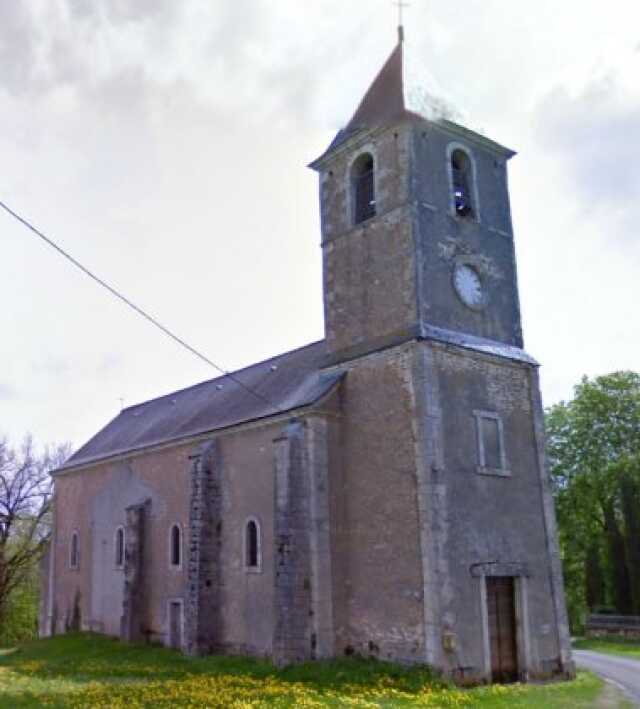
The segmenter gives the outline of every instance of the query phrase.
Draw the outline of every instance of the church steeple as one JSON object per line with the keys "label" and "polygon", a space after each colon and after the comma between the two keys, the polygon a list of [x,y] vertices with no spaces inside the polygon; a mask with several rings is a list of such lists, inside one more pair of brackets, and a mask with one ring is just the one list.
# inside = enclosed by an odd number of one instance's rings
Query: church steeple
{"label": "church steeple", "polygon": [[343,131],[348,134],[360,129],[371,129],[388,123],[401,117],[405,111],[403,71],[404,42],[400,39],[364,96],[355,112]]}
{"label": "church steeple", "polygon": [[421,65],[404,36],[404,27],[399,24],[397,44],[367,90],[354,113],[343,129],[339,131],[324,154],[310,165],[312,169],[332,151],[359,131],[375,129],[406,117],[416,117],[428,120],[460,120],[460,115],[430,74]]}
{"label": "church steeple", "polygon": [[310,165],[320,173],[326,340],[334,362],[414,339],[450,336],[442,333],[458,333],[521,348],[520,320],[505,164],[513,152],[453,121],[454,112],[427,72],[418,69],[400,28],[398,42],[363,97],[353,115],[322,156]]}

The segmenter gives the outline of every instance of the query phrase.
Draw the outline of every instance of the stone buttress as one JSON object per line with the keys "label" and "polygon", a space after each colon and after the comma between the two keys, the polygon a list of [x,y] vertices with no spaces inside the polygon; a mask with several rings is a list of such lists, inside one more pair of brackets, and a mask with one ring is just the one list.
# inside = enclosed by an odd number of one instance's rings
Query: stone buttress
{"label": "stone buttress", "polygon": [[321,418],[302,421],[293,419],[274,441],[275,488],[274,492],[275,570],[275,605],[273,656],[276,664],[283,665],[319,657],[330,657],[333,653],[333,614],[331,592],[331,561],[329,519],[327,445],[326,422]]}
{"label": "stone buttress", "polygon": [[145,548],[147,543],[145,531],[152,504],[148,501],[144,503],[131,506],[126,509],[126,520],[123,609],[121,621],[121,638],[126,641],[135,642],[143,640],[145,631],[145,602],[146,590],[145,567]]}
{"label": "stone buttress", "polygon": [[222,464],[218,442],[214,440],[204,444],[192,457],[189,529],[190,539],[188,558],[188,577],[186,593],[186,649],[190,655],[199,655],[212,652],[221,641],[221,566],[220,562],[222,526],[221,507],[221,474]]}

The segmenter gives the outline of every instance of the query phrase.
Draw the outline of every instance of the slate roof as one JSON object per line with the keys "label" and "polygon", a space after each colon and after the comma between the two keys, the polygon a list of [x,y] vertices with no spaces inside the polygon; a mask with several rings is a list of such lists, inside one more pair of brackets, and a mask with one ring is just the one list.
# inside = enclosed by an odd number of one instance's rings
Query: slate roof
{"label": "slate roof", "polygon": [[[225,376],[220,377],[126,408],[66,461],[56,472],[62,472],[113,457],[162,444],[180,441],[311,405],[327,394],[345,375],[344,371],[321,372],[326,358],[326,348],[323,340],[280,355]],[[480,337],[426,325],[418,339],[437,341],[537,366],[537,361],[520,348]]]}
{"label": "slate roof", "polygon": [[[325,342],[319,341],[232,373],[233,378],[222,376],[125,409],[65,462],[59,472],[125,453],[210,432],[285,412],[312,404],[328,393],[341,377],[342,373],[323,374],[319,371],[325,357]],[[259,394],[262,399],[243,388],[242,384]]]}
{"label": "slate roof", "polygon": [[443,94],[429,73],[424,71],[414,60],[414,53],[408,50],[405,41],[400,38],[394,49],[368,89],[348,124],[338,132],[327,150],[319,160],[360,131],[390,124],[405,115],[414,115],[430,120],[457,120],[460,116]]}
{"label": "slate roof", "polygon": [[[436,123],[440,123],[456,130],[463,130],[466,134],[472,132],[458,124],[464,122],[467,126],[471,122],[457,109],[430,73],[422,65],[418,52],[412,50],[400,34],[398,42],[385,63],[371,84],[347,125],[336,134],[330,145],[322,155],[309,165],[316,170],[327,155],[361,131],[374,129],[381,126],[387,126],[404,117],[418,117]],[[483,140],[492,144],[496,150],[513,155],[512,151],[482,136]],[[480,131],[475,134],[477,138],[482,135]]]}

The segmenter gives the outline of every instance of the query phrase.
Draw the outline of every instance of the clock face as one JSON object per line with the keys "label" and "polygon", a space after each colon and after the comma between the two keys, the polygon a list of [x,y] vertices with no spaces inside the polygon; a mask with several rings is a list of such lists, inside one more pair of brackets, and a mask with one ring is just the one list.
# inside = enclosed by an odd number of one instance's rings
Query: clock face
{"label": "clock face", "polygon": [[464,264],[460,264],[455,267],[453,277],[454,285],[457,292],[462,301],[468,306],[472,308],[480,308],[484,303],[484,296],[481,279],[478,273],[473,267]]}

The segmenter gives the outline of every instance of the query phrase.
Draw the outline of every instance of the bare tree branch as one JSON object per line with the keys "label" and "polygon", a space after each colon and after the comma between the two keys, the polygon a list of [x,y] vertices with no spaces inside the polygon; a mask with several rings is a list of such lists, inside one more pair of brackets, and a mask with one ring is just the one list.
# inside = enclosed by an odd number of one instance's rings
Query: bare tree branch
{"label": "bare tree branch", "polygon": [[45,551],[50,535],[50,515],[52,483],[49,472],[58,466],[70,455],[70,446],[66,444],[45,449],[41,456],[36,453],[31,436],[26,436],[18,449],[11,447],[5,438],[0,438],[0,626],[9,595],[22,581]]}

